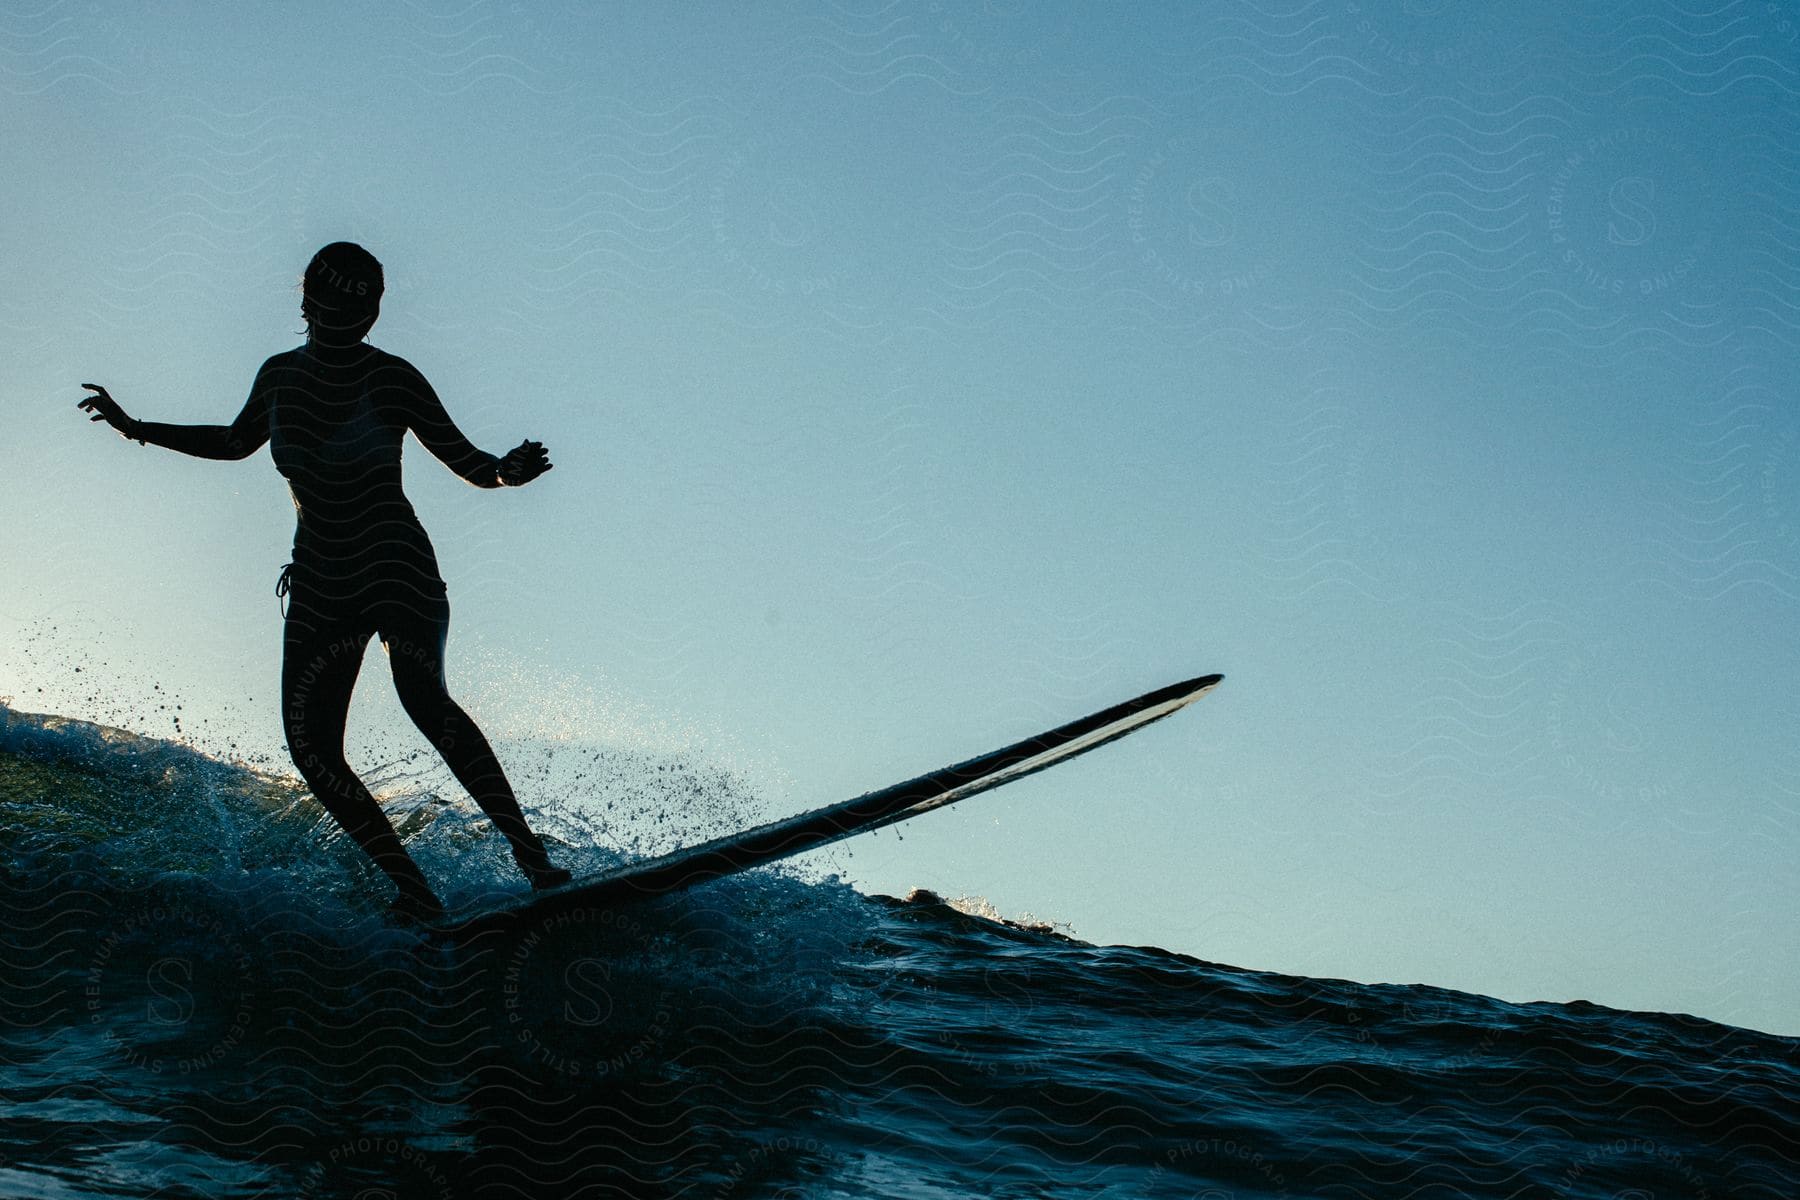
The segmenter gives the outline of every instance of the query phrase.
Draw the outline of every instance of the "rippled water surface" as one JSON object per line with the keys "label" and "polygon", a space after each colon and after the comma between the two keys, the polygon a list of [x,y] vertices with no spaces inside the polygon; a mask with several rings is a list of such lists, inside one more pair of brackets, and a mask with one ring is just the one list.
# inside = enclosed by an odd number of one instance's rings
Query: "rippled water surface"
{"label": "rippled water surface", "polygon": [[[68,722],[5,713],[0,735],[0,1196],[790,1196],[1209,1197],[1792,1197],[1800,1174],[1800,1042],[1688,1018],[1575,1005],[1513,1004],[1425,987],[1371,986],[1243,971],[1150,948],[1102,947],[969,914],[928,897],[905,902],[764,871],[629,909],[584,911],[463,946],[440,946],[384,922],[365,868],[290,783],[179,748]],[[479,817],[424,803],[402,825],[415,852],[455,903],[511,883]],[[638,762],[640,775],[718,804],[723,782]]]}

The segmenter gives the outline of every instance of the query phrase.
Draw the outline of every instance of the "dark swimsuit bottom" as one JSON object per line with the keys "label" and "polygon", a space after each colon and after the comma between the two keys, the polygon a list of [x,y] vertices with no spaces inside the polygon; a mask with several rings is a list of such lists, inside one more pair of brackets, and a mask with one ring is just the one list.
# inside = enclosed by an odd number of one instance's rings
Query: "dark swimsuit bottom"
{"label": "dark swimsuit bottom", "polygon": [[399,631],[414,637],[421,629],[430,629],[441,643],[447,631],[450,614],[447,591],[442,581],[402,590],[387,579],[359,591],[337,592],[308,584],[296,561],[284,565],[274,589],[285,621],[298,632],[307,628],[322,634],[362,635],[378,634],[385,644]]}

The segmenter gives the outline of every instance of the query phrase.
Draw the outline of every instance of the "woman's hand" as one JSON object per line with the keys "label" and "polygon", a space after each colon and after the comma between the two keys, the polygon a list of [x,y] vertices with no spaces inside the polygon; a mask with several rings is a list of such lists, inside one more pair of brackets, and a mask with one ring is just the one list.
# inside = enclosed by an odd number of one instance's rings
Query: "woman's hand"
{"label": "woman's hand", "polygon": [[95,394],[78,401],[78,408],[91,413],[90,421],[104,421],[126,438],[134,438],[133,432],[136,422],[128,416],[116,401],[112,399],[104,387],[90,383],[81,385]]}
{"label": "woman's hand", "polygon": [[516,487],[529,482],[551,469],[554,465],[549,462],[546,450],[542,443],[526,440],[499,460],[497,471],[498,480],[503,486]]}

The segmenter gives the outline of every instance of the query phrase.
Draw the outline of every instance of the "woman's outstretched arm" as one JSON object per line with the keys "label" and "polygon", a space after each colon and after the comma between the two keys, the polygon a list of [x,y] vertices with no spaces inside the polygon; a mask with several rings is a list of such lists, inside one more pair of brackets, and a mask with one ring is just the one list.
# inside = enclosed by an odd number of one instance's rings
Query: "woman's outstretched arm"
{"label": "woman's outstretched arm", "polygon": [[79,408],[92,414],[89,420],[105,422],[126,438],[145,444],[153,444],[193,456],[218,460],[236,460],[248,457],[268,440],[268,416],[266,378],[270,367],[265,363],[242,410],[230,425],[181,425],[139,421],[128,416],[102,385],[82,384],[94,394],[78,402]]}
{"label": "woman's outstretched arm", "polygon": [[542,443],[527,440],[503,456],[496,456],[475,447],[453,422],[431,385],[411,364],[398,360],[403,364],[408,382],[407,425],[429,451],[455,473],[473,485],[485,488],[524,485],[553,467]]}

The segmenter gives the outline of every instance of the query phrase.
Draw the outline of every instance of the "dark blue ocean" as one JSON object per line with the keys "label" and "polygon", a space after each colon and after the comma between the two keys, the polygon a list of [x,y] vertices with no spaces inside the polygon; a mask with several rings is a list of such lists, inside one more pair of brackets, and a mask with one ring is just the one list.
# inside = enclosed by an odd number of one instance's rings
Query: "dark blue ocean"
{"label": "dark blue ocean", "polygon": [[[1684,1016],[1625,1012],[1584,1004],[1518,1004],[1422,986],[1375,986],[1247,971],[1149,947],[1102,946],[967,913],[932,897],[869,897],[836,882],[765,870],[629,909],[581,912],[456,948],[385,923],[383,891],[305,793],[283,777],[165,742],[0,710],[0,1197],[982,1197],[1760,1198],[1800,1196],[1800,1042]],[[415,854],[454,906],[516,884],[481,817],[415,788],[401,825]],[[633,779],[716,815],[728,779],[640,757]],[[562,858],[590,868],[615,860],[608,851],[566,836]],[[631,774],[598,749],[582,767],[596,781]]]}

